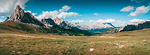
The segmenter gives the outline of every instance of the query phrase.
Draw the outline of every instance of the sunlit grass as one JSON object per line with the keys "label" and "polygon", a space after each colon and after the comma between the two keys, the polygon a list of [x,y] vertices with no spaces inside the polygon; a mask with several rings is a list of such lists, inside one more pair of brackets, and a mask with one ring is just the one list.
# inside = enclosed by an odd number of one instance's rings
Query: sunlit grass
{"label": "sunlit grass", "polygon": [[[101,36],[111,36],[115,38],[108,37],[94,36],[64,36],[58,35],[40,34],[32,34],[14,33],[17,35],[7,35],[12,33],[11,32],[3,33],[0,34],[0,55],[18,54],[25,55],[31,54],[32,55],[38,54],[43,55],[62,55],[60,54],[67,55],[121,55],[119,54],[126,55],[149,55],[150,53],[150,34],[147,33],[150,33],[150,29],[145,29],[147,30],[142,30],[130,31],[117,33],[113,34],[109,34],[103,35]],[[32,37],[27,37],[27,36],[31,36]],[[21,36],[22,35],[24,36]]]}
{"label": "sunlit grass", "polygon": [[[138,55],[142,54],[146,55],[144,54],[150,54],[149,49],[150,51],[150,43],[149,45],[150,41],[148,40],[144,40],[128,41],[116,41],[114,40],[113,42],[109,41],[98,41],[97,39],[97,42],[92,40],[84,40],[84,38],[90,38],[92,37],[87,37],[83,36],[83,37],[80,36],[81,38],[78,37],[74,38],[70,36],[70,37],[68,36],[69,39],[63,39],[68,37],[64,36],[62,36],[64,38],[59,38],[57,37],[61,37],[61,36],[55,37],[58,38],[59,39],[53,39],[43,38],[45,37],[41,38],[24,37],[18,36],[4,35],[0,35],[0,43],[1,41],[0,48],[0,55],[13,54],[47,54],[58,55],[62,54],[67,55],[72,55],[89,54],[99,54],[97,55],[102,54],[138,54]],[[119,45],[124,45],[124,47],[120,48],[119,49]],[[42,35],[38,37],[44,36],[45,35]],[[92,49],[92,51],[89,50]],[[37,35],[32,35],[35,36]],[[49,37],[51,37],[50,35]],[[46,35],[45,36],[46,38]]]}

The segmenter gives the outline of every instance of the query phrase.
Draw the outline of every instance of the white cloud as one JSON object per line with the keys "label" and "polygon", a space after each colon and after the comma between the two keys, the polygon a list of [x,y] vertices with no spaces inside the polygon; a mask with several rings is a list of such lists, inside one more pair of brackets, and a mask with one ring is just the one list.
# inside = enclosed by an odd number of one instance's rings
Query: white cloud
{"label": "white cloud", "polygon": [[141,7],[137,7],[135,11],[136,12],[131,12],[129,16],[136,16],[147,13],[150,9],[150,7],[149,6],[145,7],[146,6],[139,6]]}
{"label": "white cloud", "polygon": [[4,16],[9,15],[13,12],[16,6],[16,5],[20,5],[22,9],[23,8],[24,10],[25,6],[25,2],[26,4],[28,0],[0,0],[0,9],[1,7],[0,12],[0,16]]}
{"label": "white cloud", "polygon": [[3,18],[4,18],[4,16],[0,16]]}
{"label": "white cloud", "polygon": [[56,18],[56,16],[57,16],[59,12],[56,10],[54,11],[46,11],[44,12],[43,10],[42,15],[41,13],[38,17],[37,15],[37,19],[41,20],[42,18],[47,17],[52,18]]}
{"label": "white cloud", "polygon": [[0,22],[4,21],[0,19]]}
{"label": "white cloud", "polygon": [[117,27],[124,26],[126,25],[126,22],[121,21],[117,21],[114,19],[110,19],[102,20],[104,19],[101,19],[97,20],[91,20],[87,21],[81,20],[73,20],[70,22],[74,23],[78,23],[76,22],[82,23],[83,23],[83,22],[87,24],[91,24],[104,23],[111,23]]}
{"label": "white cloud", "polygon": [[37,15],[37,13],[32,13],[33,16]]}
{"label": "white cloud", "polygon": [[117,21],[114,19],[108,19],[104,20],[100,19],[98,20],[91,20],[87,21],[81,20],[73,20],[70,22],[82,22],[95,23],[109,23]]}
{"label": "white cloud", "polygon": [[30,10],[28,10],[24,12],[28,12],[31,13],[31,11]]}
{"label": "white cloud", "polygon": [[95,23],[104,23],[115,22],[115,19],[108,19],[104,20],[100,19],[96,21],[92,20],[91,20],[88,22]]}
{"label": "white cloud", "polygon": [[76,23],[79,22],[80,22],[80,23],[85,21],[83,20],[74,20],[70,21]]}
{"label": "white cloud", "polygon": [[1,23],[3,21],[1,20],[0,20]]}
{"label": "white cloud", "polygon": [[150,20],[145,20],[139,19],[133,18],[135,19],[129,20],[129,22],[134,23],[139,23],[143,21],[148,21]]}
{"label": "white cloud", "polygon": [[67,6],[63,6],[62,9],[59,10],[60,11],[61,10],[61,12],[56,11],[58,10],[53,11],[43,11],[42,14],[41,13],[38,17],[37,15],[37,19],[39,19],[39,20],[45,17],[48,17],[53,19],[57,17],[60,18],[72,17],[72,16],[76,17],[74,16],[82,16],[77,13],[73,12],[65,12],[63,11],[67,11],[71,8],[70,7],[66,5]]}
{"label": "white cloud", "polygon": [[66,5],[62,7],[63,8],[58,11],[60,12],[68,11],[71,7],[70,7]]}
{"label": "white cloud", "polygon": [[125,7],[119,11],[125,12],[129,12],[135,9],[134,8],[133,6],[129,6]]}
{"label": "white cloud", "polygon": [[59,18],[64,18],[74,16],[78,16],[79,14],[78,13],[70,12],[62,12],[58,15],[56,16]]}
{"label": "white cloud", "polygon": [[28,10],[24,12],[29,12],[30,13],[34,16],[38,13],[33,13],[29,10]]}
{"label": "white cloud", "polygon": [[142,1],[146,1],[144,0],[130,0],[131,2],[142,3]]}
{"label": "white cloud", "polygon": [[100,14],[96,13],[93,14],[97,16],[97,15],[101,15]]}
{"label": "white cloud", "polygon": [[127,24],[131,25],[132,24],[137,24],[143,21],[150,21],[148,20],[136,19],[137,18],[127,21],[119,21],[121,20],[116,21],[115,19],[108,19],[102,20],[104,19],[94,20],[85,21],[83,20],[73,20],[70,22],[74,23],[78,23],[76,22],[87,24],[85,25],[90,24],[95,24],[100,23],[98,24],[103,23],[111,23],[115,26],[118,27],[123,27],[127,25]]}

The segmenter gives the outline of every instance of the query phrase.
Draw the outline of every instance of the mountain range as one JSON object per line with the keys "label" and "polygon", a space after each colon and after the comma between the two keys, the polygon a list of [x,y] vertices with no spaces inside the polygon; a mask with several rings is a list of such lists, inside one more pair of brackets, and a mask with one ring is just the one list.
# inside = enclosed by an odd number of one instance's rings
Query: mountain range
{"label": "mountain range", "polygon": [[107,30],[111,28],[117,28],[115,26],[110,23],[104,23],[92,25],[82,25],[78,23],[76,23],[73,25],[82,30],[86,30],[92,33],[94,34],[92,35],[99,34],[102,32]]}
{"label": "mountain range", "polygon": [[[36,17],[35,17],[28,12],[23,12],[25,11],[21,8],[19,7],[21,6],[17,5],[15,10],[14,11],[11,15],[11,16],[6,18],[6,20],[2,23],[1,24],[0,30],[1,29],[5,30],[9,31],[7,30],[11,31],[13,29],[18,29],[19,31],[23,31],[35,33],[44,33],[63,35],[77,35],[81,36],[86,35],[91,35],[90,32],[83,30],[81,30],[77,28],[70,23],[69,23],[66,21],[62,20],[58,18],[55,18],[54,20],[50,18],[44,18],[43,16],[43,20],[42,18],[40,22]],[[4,27],[5,25],[6,27],[6,28]],[[31,28],[26,28],[29,27]]]}
{"label": "mountain range", "polygon": [[110,29],[103,32],[100,34],[110,34],[119,32],[128,31],[140,30],[143,29],[150,28],[150,21],[142,21],[141,23],[137,24],[128,25],[124,27],[118,28],[110,28]]}
{"label": "mountain range", "polygon": [[108,28],[115,28],[115,26],[114,26],[110,23],[104,23],[93,25],[81,25],[78,23],[76,23],[73,25],[80,29],[85,30],[97,29]]}
{"label": "mountain range", "polygon": [[[58,18],[53,19],[49,18],[47,18],[43,17],[40,21],[35,17],[28,12],[24,12],[24,10],[18,5],[17,5],[15,10],[14,11],[11,15],[10,17],[6,17],[6,20],[2,23],[0,25],[1,25],[0,29],[3,30],[12,31],[12,29],[14,29],[23,32],[23,31],[27,32],[36,33],[42,33],[64,35],[77,35],[81,36],[86,35],[90,35],[94,33],[94,34],[96,33],[101,34],[99,33],[104,34],[109,34],[125,31],[129,31],[138,30],[146,28],[150,28],[150,21],[144,21],[138,24],[128,25],[124,27],[118,28],[117,28],[113,25],[110,23],[104,23],[92,25],[82,25],[78,23],[72,24],[68,22]],[[13,31],[14,33],[14,30]]]}
{"label": "mountain range", "polygon": [[130,31],[143,29],[148,28],[150,28],[150,21],[142,21],[142,22],[138,24],[128,25],[124,27],[122,31]]}

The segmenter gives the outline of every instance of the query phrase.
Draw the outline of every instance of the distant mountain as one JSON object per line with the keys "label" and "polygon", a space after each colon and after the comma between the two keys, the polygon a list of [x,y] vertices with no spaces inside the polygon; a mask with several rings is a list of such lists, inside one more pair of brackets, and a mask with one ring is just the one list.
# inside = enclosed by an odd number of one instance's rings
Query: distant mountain
{"label": "distant mountain", "polygon": [[128,25],[124,27],[120,28],[110,28],[109,30],[105,31],[104,31],[100,34],[110,34],[119,32],[128,31],[140,30],[141,29],[150,28],[150,21],[142,21],[141,23],[137,24]]}
{"label": "distant mountain", "polygon": [[78,28],[84,30],[99,29],[106,28],[114,28],[116,26],[114,26],[110,23],[105,23],[93,25],[80,25],[79,23],[75,23],[77,24],[73,24]]}
{"label": "distant mountain", "polygon": [[150,28],[150,21],[142,21],[142,22],[138,24],[128,25],[124,27],[122,31],[130,31],[143,29],[148,28]]}
{"label": "distant mountain", "polygon": [[74,26],[76,26],[78,28],[82,30],[86,30],[93,33],[93,34],[98,33],[100,33],[107,30],[111,28],[115,28],[115,26],[110,23],[104,23],[93,25],[80,25],[79,23],[75,23]]}
{"label": "distant mountain", "polygon": [[115,28],[115,26],[110,23],[103,23],[104,25],[108,24],[113,27]]}
{"label": "distant mountain", "polygon": [[17,5],[15,11],[14,10],[13,14],[11,14],[10,18],[8,17],[7,16],[6,21],[11,21],[15,22],[28,23],[35,24],[40,26],[44,26],[44,24],[43,24],[37,19],[35,18],[37,17],[35,17],[28,12],[23,12],[25,11],[21,8],[19,7],[21,6]]}

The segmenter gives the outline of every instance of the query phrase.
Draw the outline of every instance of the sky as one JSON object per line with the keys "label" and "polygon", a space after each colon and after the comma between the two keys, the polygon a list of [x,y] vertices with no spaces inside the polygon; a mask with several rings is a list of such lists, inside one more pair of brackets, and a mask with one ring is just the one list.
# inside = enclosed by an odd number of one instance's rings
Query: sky
{"label": "sky", "polygon": [[76,23],[82,24],[85,25],[91,25],[103,23],[111,23],[115,26],[118,27],[122,26],[126,26],[128,24],[136,24],[146,20],[149,21],[150,19],[150,0],[0,0],[0,22],[6,21],[5,20],[6,17],[10,17],[14,10],[16,5],[20,5],[23,10],[27,12],[29,12],[33,15],[39,20],[40,20],[45,17],[51,18],[53,19],[57,17],[64,20],[69,22],[73,24]]}

